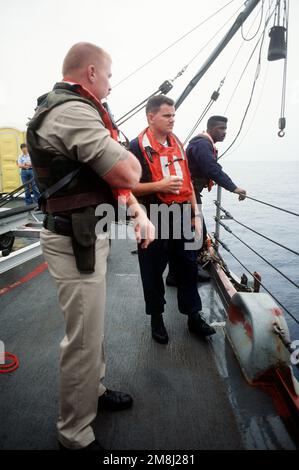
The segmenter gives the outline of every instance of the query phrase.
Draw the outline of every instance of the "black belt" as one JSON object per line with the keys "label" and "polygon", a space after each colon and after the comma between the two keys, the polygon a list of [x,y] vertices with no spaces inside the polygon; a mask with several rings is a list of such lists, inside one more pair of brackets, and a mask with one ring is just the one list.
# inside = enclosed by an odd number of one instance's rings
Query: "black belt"
{"label": "black belt", "polygon": [[44,228],[60,235],[69,236],[73,234],[71,221],[70,219],[59,216],[55,216],[50,214],[46,214],[43,223]]}

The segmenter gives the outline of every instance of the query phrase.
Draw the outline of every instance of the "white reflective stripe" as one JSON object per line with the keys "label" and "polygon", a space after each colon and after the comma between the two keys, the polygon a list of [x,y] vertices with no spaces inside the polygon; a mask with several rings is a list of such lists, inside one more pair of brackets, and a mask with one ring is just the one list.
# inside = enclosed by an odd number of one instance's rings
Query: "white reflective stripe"
{"label": "white reflective stripe", "polygon": [[151,145],[146,133],[145,132],[142,140],[142,143],[144,148],[148,146],[151,147]]}
{"label": "white reflective stripe", "polygon": [[166,156],[160,156],[160,160],[162,172],[164,177],[170,176],[170,173],[168,163],[168,157]]}
{"label": "white reflective stripe", "polygon": [[[183,175],[181,165],[180,167],[179,161],[174,161],[174,165],[175,171],[177,176],[182,178],[183,180]],[[174,159],[176,158],[175,156]]]}

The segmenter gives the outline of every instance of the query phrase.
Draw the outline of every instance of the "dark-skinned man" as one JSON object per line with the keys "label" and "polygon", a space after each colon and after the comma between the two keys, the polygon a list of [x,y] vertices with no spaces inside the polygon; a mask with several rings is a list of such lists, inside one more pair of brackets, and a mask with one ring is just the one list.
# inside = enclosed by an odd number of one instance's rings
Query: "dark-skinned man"
{"label": "dark-skinned man", "polygon": [[[225,139],[227,128],[227,118],[222,116],[212,116],[208,119],[207,126],[207,130],[201,134],[197,135],[190,141],[186,151],[191,175],[197,202],[200,206],[202,204],[201,195],[202,190],[207,187],[210,192],[214,182],[228,191],[238,194],[240,202],[246,198],[246,191],[235,184],[227,174],[223,171],[221,166],[217,161],[217,150],[215,146],[216,142],[221,142]],[[172,286],[177,286],[177,281],[172,264],[170,261],[168,275],[166,279],[166,284]],[[198,280],[201,282],[208,281],[210,278],[209,274],[199,265],[198,268]],[[207,232],[205,224],[203,219],[203,241],[205,242]],[[202,248],[199,253],[204,247],[204,243]]]}

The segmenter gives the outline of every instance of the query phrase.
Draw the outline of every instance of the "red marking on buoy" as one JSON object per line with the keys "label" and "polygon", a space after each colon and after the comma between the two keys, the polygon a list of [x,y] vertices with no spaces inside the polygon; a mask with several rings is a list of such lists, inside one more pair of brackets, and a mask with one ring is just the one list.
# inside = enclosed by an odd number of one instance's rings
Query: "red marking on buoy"
{"label": "red marking on buoy", "polygon": [[281,316],[282,314],[282,310],[280,308],[276,307],[277,308],[272,308],[271,311],[272,315],[277,316]]}
{"label": "red marking on buoy", "polygon": [[253,338],[253,330],[251,324],[246,321],[244,313],[237,307],[234,305],[230,305],[228,313],[229,318],[232,324],[234,324],[241,323],[244,327],[247,336],[252,340]]}
{"label": "red marking on buoy", "polygon": [[245,330],[248,337],[252,340],[253,338],[253,330],[251,324],[247,322],[245,322],[244,325]]}
{"label": "red marking on buoy", "polygon": [[234,305],[230,305],[228,313],[229,318],[232,324],[240,323],[244,323],[245,322],[245,318],[243,313],[239,308]]}

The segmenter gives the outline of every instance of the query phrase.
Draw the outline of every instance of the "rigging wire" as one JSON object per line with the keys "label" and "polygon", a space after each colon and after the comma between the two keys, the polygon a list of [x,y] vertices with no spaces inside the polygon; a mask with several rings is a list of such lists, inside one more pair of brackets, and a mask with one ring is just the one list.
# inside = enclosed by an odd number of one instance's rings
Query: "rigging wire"
{"label": "rigging wire", "polygon": [[[245,40],[243,40],[243,41],[237,51],[237,52],[234,57],[231,63],[228,68],[227,72],[226,73],[225,75],[226,77],[232,68],[239,54],[245,43]],[[255,18],[250,27],[248,31],[248,33],[250,32],[254,24],[256,18]],[[257,14],[258,15],[259,15],[262,9],[262,7]],[[260,26],[257,32],[258,33]],[[254,38],[253,36],[252,40]]]}
{"label": "rigging wire", "polygon": [[260,200],[246,195],[246,199],[247,198],[254,201],[271,207],[289,214],[299,217],[299,214],[289,210],[284,209],[274,205]]}
{"label": "rigging wire", "polygon": [[[281,110],[281,117],[283,117],[285,113],[286,92],[286,88],[287,68],[287,57],[286,57],[284,62],[283,81],[282,97]],[[286,12],[285,21],[286,19],[286,43],[288,47],[288,25],[289,5],[289,1],[288,4],[288,8]],[[285,3],[285,11],[286,9],[286,1]]]}
{"label": "rigging wire", "polygon": [[190,34],[197,29],[203,25],[223,10],[228,6],[236,0],[230,0],[229,2],[208,17],[179,38],[153,57],[140,66],[128,75],[122,79],[115,85],[113,87],[114,89],[129,78],[134,75],[139,71],[159,57]]}
{"label": "rigging wire", "polygon": [[220,90],[224,83],[224,79],[221,81],[217,90],[212,93],[214,94],[212,94],[209,102],[204,110],[193,127],[184,141],[183,146],[187,145],[186,144],[192,136],[202,120],[208,112],[211,107],[216,100],[218,99]]}
{"label": "rigging wire", "polygon": [[[251,91],[249,99],[245,112],[241,121],[240,127],[235,137],[232,142],[226,150],[219,156],[217,160],[218,160],[224,156],[231,148],[234,144],[239,136],[241,132],[252,101],[260,69],[260,55],[259,57],[258,64],[256,70],[254,80]],[[238,86],[243,75],[252,58],[255,51],[259,42],[260,41],[258,41],[244,69],[243,70],[242,75],[237,85]],[[228,110],[225,110],[225,115],[227,111]]]}
{"label": "rigging wire", "polygon": [[229,252],[234,259],[255,279],[257,280],[257,281],[265,290],[285,311],[299,326],[299,321],[282,303],[277,299],[275,295],[271,293],[267,287],[263,284],[257,276],[252,273],[231,251],[219,238],[218,236],[214,234],[214,237],[217,241],[225,250]]}
{"label": "rigging wire", "polygon": [[[207,113],[213,104],[218,98],[220,93],[220,89],[223,85],[237,58],[241,50],[245,43],[244,41],[243,41],[237,51],[231,63],[228,68],[226,73],[224,77],[221,81],[217,91],[214,91],[208,104],[196,122],[192,129],[189,133],[184,142],[184,146],[189,140],[192,136]],[[261,19],[263,16],[263,5],[262,5],[251,25],[248,31],[249,32],[250,32],[253,26],[258,15],[262,12]],[[261,23],[261,21],[258,29],[259,30],[260,29]],[[254,37],[255,37],[258,32],[258,31],[257,31]],[[263,4],[264,4],[264,0],[263,0]],[[230,19],[227,21],[230,21],[231,17]]]}
{"label": "rigging wire", "polygon": [[242,8],[243,6],[242,4],[228,19],[216,32],[209,40],[208,42],[204,44],[200,50],[193,56],[185,66],[184,69],[186,69],[202,52],[224,28],[236,15]]}
{"label": "rigging wire", "polygon": [[[156,95],[159,91],[158,89],[157,91],[153,93],[148,97],[144,100],[129,111],[123,115],[123,116],[116,120],[116,124],[119,126],[123,124],[125,122],[131,117],[132,117],[140,111],[145,107],[148,100],[152,97]],[[127,119],[123,119],[129,115],[131,115]],[[137,111],[132,114],[131,113],[136,110]]]}
{"label": "rigging wire", "polygon": [[[264,1],[266,0],[262,0],[262,4],[261,8],[257,14],[254,19],[253,24],[260,13],[261,11],[260,21],[257,30],[251,38],[246,38],[244,35],[243,29],[243,25],[242,23],[241,30],[241,35],[243,39],[243,40],[248,42],[254,39],[257,35],[260,29],[262,23],[263,15]],[[249,34],[250,30],[250,28],[248,32]]]}
{"label": "rigging wire", "polygon": [[147,101],[152,97],[158,94],[158,93],[167,95],[166,94],[173,88],[173,85],[169,82],[171,81],[165,80],[156,91],[124,115],[115,122],[119,126],[123,124],[132,117],[142,110],[142,109],[146,107]]}
{"label": "rigging wire", "polygon": [[227,218],[234,221],[238,224],[242,226],[252,232],[260,236],[277,245],[298,256],[299,256],[299,252],[296,251],[284,245],[283,245],[276,241],[270,238],[255,230],[241,222],[236,219],[216,201],[214,201],[215,205],[224,213]]}
{"label": "rigging wire", "polygon": [[299,252],[296,251],[264,235],[259,232],[256,231],[248,226],[237,220],[233,217],[233,220],[238,224],[249,230],[254,233],[269,241],[286,250],[298,256],[299,256]]}
{"label": "rigging wire", "polygon": [[[180,70],[174,78],[169,81],[163,82],[166,83],[166,82],[170,85],[185,72],[188,67],[197,57],[213,40],[227,24],[231,21],[242,7],[242,4],[233,14],[216,32],[204,45],[196,55],[192,57],[190,61]],[[150,95],[147,99],[143,100],[140,104],[136,106],[116,121],[117,125],[120,126],[143,109],[145,108],[147,100],[161,91],[162,85],[157,91]],[[127,118],[123,120],[124,116]],[[135,112],[131,114],[134,110]]]}
{"label": "rigging wire", "polygon": [[255,109],[252,115],[252,117],[247,129],[241,140],[235,148],[230,152],[226,154],[226,158],[227,157],[235,152],[242,144],[250,131],[255,120],[256,115],[259,108],[265,87],[268,75],[269,67],[269,63],[267,60],[267,63],[265,75],[263,79],[263,84],[262,84],[259,96],[257,100],[257,104]]}
{"label": "rigging wire", "polygon": [[[226,108],[224,112],[226,114],[233,98],[235,94],[243,76],[256,49],[260,40],[262,37],[265,30],[266,29],[264,29],[263,32],[260,37],[256,44],[255,48],[253,49],[252,54],[249,58],[247,63],[246,64],[234,89],[232,94],[231,95],[228,103]],[[239,53],[243,46],[244,46],[245,42],[243,40],[240,47],[229,68],[230,71],[230,69],[234,63]],[[268,16],[269,14],[270,16],[270,9],[272,6],[275,0],[270,0],[272,1],[271,6],[269,2]],[[267,19],[267,15],[266,13],[265,24],[265,28],[266,26]],[[248,32],[250,32],[250,31],[253,26],[254,22],[253,22]],[[270,19],[269,17],[268,22]]]}
{"label": "rigging wire", "polygon": [[[265,25],[262,33],[254,48],[253,52],[248,60],[250,61],[255,50],[260,41],[261,41],[259,53],[257,66],[256,68],[254,80],[251,91],[248,103],[240,125],[240,127],[234,139],[227,149],[218,157],[218,160],[224,156],[231,148],[234,144],[239,136],[241,132],[246,118],[252,101],[257,81],[260,73],[261,65],[261,55],[265,37],[266,28],[269,22],[275,11],[275,8],[272,13],[268,12],[268,16],[265,21]],[[241,78],[243,74],[248,65],[248,61],[241,75]],[[240,80],[237,85],[238,88]],[[233,93],[235,94],[236,88]],[[273,1],[271,5],[272,7]]]}
{"label": "rigging wire", "polygon": [[245,242],[239,237],[226,225],[222,222],[221,223],[220,218],[216,217],[215,218],[216,222],[220,222],[219,223],[226,231],[232,235],[237,239],[249,249],[259,257],[282,276],[283,277],[287,280],[293,285],[297,288],[299,289],[299,285],[296,283],[281,271],[273,265],[270,261],[265,258],[258,252]]}
{"label": "rigging wire", "polygon": [[[283,77],[282,93],[281,104],[281,114],[279,120],[279,129],[278,136],[282,138],[285,134],[284,130],[286,125],[285,110],[286,99],[287,73],[288,57],[286,53],[286,56],[284,60]],[[287,4],[285,0],[284,1],[284,18],[283,22],[286,29],[286,47],[288,47],[288,29],[289,7],[289,1]]]}

